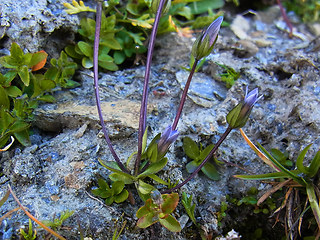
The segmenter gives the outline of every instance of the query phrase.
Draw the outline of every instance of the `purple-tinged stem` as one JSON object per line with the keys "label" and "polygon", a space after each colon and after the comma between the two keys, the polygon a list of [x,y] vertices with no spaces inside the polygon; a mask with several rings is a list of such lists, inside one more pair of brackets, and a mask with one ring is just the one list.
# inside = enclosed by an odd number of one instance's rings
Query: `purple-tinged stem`
{"label": "purple-tinged stem", "polygon": [[280,0],[277,0],[277,3],[279,7],[283,18],[289,28],[289,37],[291,38],[293,35],[293,28],[292,24],[289,19],[283,6],[284,5],[282,5]]}
{"label": "purple-tinged stem", "polygon": [[108,146],[115,160],[120,168],[123,172],[129,173],[129,172],[121,162],[112,145],[111,141],[109,137],[108,132],[105,126],[101,108],[100,98],[99,94],[98,77],[98,58],[99,44],[100,36],[101,20],[102,8],[102,4],[99,0],[97,3],[96,14],[96,26],[95,30],[94,49],[93,57],[94,73],[94,82],[96,101],[97,108],[100,121],[102,129],[103,132]]}
{"label": "purple-tinged stem", "polygon": [[186,83],[185,86],[183,93],[181,97],[180,103],[178,108],[176,116],[172,126],[172,129],[175,130],[176,128],[181,115],[184,104],[186,100],[187,93],[192,79],[194,73],[199,60],[195,59],[194,63],[191,70]]}
{"label": "purple-tinged stem", "polygon": [[226,130],[215,145],[208,155],[204,160],[189,177],[181,183],[170,189],[165,190],[160,193],[165,194],[170,193],[172,192],[178,189],[179,189],[192,179],[201,169],[207,162],[208,160],[212,158],[213,154],[214,154],[221,144],[226,138],[231,131],[233,129],[230,127],[229,126]]}
{"label": "purple-tinged stem", "polygon": [[140,162],[141,162],[142,147],[142,143],[143,135],[145,131],[146,127],[146,115],[147,111],[148,91],[148,87],[150,76],[151,65],[153,52],[158,25],[160,20],[161,14],[165,1],[166,0],[160,0],[159,6],[156,14],[155,19],[150,38],[150,43],[149,41],[148,49],[146,67],[145,75],[144,80],[144,85],[142,98],[141,105],[139,122],[138,141],[138,151],[135,163],[135,172],[134,170],[135,175],[138,175],[139,171]]}

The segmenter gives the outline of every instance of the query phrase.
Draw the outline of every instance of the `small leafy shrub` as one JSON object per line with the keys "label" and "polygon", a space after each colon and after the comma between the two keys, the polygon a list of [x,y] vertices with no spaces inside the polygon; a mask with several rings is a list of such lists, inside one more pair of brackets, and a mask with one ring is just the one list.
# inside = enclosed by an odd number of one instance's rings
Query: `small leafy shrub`
{"label": "small leafy shrub", "polygon": [[17,43],[12,43],[10,51],[10,55],[1,57],[0,60],[0,65],[9,70],[5,73],[0,73],[0,147],[4,146],[10,137],[13,136],[23,145],[28,145],[29,141],[29,134],[28,129],[33,118],[32,114],[34,109],[38,106],[39,102],[52,102],[56,99],[50,94],[56,87],[75,87],[80,84],[71,80],[72,77],[78,65],[69,61],[65,52],[61,52],[59,59],[51,59],[52,66],[43,74],[35,71],[41,70],[46,63],[47,55],[44,51],[33,53],[24,53]]}
{"label": "small leafy shrub", "polygon": [[302,18],[303,22],[315,22],[319,20],[320,14],[320,2],[317,0],[287,0],[282,2],[287,9],[287,11],[293,11],[299,16]]}
{"label": "small leafy shrub", "polygon": [[103,179],[99,179],[98,182],[99,188],[92,190],[92,193],[95,195],[105,199],[105,204],[110,205],[114,202],[119,203],[123,202],[127,199],[129,195],[128,191],[124,188],[125,184],[121,181],[117,181],[113,182],[111,188],[109,186]]}
{"label": "small leafy shrub", "polygon": [[[287,191],[285,197],[282,208],[286,207],[288,212],[289,211],[295,212],[295,216],[298,216],[297,219],[293,219],[293,213],[286,217],[290,218],[287,222],[302,221],[303,215],[311,208],[318,231],[320,228],[320,208],[318,199],[320,199],[320,190],[316,182],[317,177],[319,173],[320,163],[320,151],[319,149],[307,167],[303,164],[306,154],[312,144],[309,145],[300,152],[295,163],[295,169],[288,169],[284,164],[289,163],[288,160],[282,161],[281,164],[279,160],[287,159],[286,155],[278,151],[273,150],[273,154],[269,152],[258,143],[258,148],[250,141],[241,129],[241,133],[247,143],[263,161],[275,170],[275,172],[257,175],[236,175],[235,177],[247,180],[280,180],[280,182],[276,185],[261,198],[260,203],[273,193],[277,191],[282,187],[287,187]],[[294,238],[294,233],[300,231],[301,225],[293,227],[287,234],[290,238]],[[307,199],[306,203],[300,203],[299,199],[303,199],[303,195]],[[291,200],[294,203],[290,203]]]}
{"label": "small leafy shrub", "polygon": [[[208,146],[207,146],[204,150],[202,145],[200,142],[200,147],[198,147],[197,143],[192,140],[191,138],[187,137],[186,136],[183,140],[183,149],[186,155],[193,160],[189,162],[186,166],[186,168],[189,173],[193,173],[197,167],[201,164],[208,155],[213,148],[215,146],[212,144]],[[201,168],[202,172],[209,178],[213,180],[219,180],[220,178],[219,174],[216,168],[212,163],[208,162]],[[216,163],[217,163],[217,159],[214,159]]]}
{"label": "small leafy shrub", "polygon": [[137,225],[141,228],[145,228],[159,221],[161,225],[165,227],[172,232],[181,232],[181,227],[179,223],[171,214],[177,206],[179,201],[179,197],[178,193],[164,194],[161,195],[159,191],[155,191],[151,193],[151,198],[146,201],[144,206],[137,211],[136,215],[139,219]]}
{"label": "small leafy shrub", "polygon": [[[150,0],[137,0],[139,1],[130,0],[125,3],[118,0],[111,0],[105,7],[101,16],[101,34],[100,34],[98,63],[100,67],[106,70],[114,71],[118,70],[118,65],[122,64],[127,59],[131,59],[138,54],[146,53],[146,48],[144,42],[146,39],[154,21],[154,11],[157,7],[152,8]],[[159,24],[159,29],[158,33],[163,33],[175,31],[187,31],[180,28],[187,24],[192,24],[192,28],[202,28],[210,24],[217,16],[211,12],[208,16],[203,16],[195,18],[195,16],[208,12],[223,6],[224,0],[204,0],[200,1],[194,0],[189,1],[167,1],[167,7],[172,7],[168,10],[168,14],[162,17]],[[95,27],[96,21],[88,17],[85,17],[80,20],[80,27],[78,31],[82,39],[75,45],[66,46],[65,50],[69,56],[81,62],[82,66],[86,68],[93,68],[93,50]],[[95,12],[95,9],[85,6],[83,2],[73,0],[72,5],[69,3],[64,3],[67,14],[77,14],[83,12]]]}
{"label": "small leafy shrub", "polygon": [[28,232],[26,233],[21,227],[20,232],[20,233],[22,236],[24,240],[35,240],[37,237],[37,233],[35,229],[33,232],[32,226],[32,222],[29,218],[29,223]]}
{"label": "small leafy shrub", "polygon": [[74,211],[67,210],[60,213],[60,217],[58,218],[54,217],[54,219],[52,221],[48,220],[43,220],[42,222],[47,226],[55,230],[56,230],[60,229],[62,225],[67,219],[73,215]]}
{"label": "small leafy shrub", "polygon": [[232,68],[222,64],[216,63],[216,64],[224,69],[224,72],[220,74],[221,80],[221,81],[226,83],[226,87],[229,88],[231,88],[234,84],[236,80],[240,77],[240,73],[237,72]]}
{"label": "small leafy shrub", "polygon": [[185,192],[182,192],[182,203],[188,215],[192,221],[197,227],[198,225],[197,223],[194,215],[196,204],[193,204],[192,201],[192,195],[189,196],[189,198]]}

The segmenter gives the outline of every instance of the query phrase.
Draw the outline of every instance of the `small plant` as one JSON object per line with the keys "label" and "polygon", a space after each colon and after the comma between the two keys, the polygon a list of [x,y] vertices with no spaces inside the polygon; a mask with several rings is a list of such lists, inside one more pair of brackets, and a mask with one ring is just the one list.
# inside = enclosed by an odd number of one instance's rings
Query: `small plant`
{"label": "small plant", "polygon": [[57,230],[61,228],[63,223],[70,217],[73,215],[74,211],[67,210],[60,213],[60,217],[58,218],[54,217],[52,221],[48,220],[41,221],[45,224],[45,225],[55,230]]}
{"label": "small plant", "polygon": [[36,71],[42,71],[47,59],[47,53],[40,51],[36,53],[24,53],[17,43],[12,43],[10,51],[10,55],[1,57],[0,60],[0,65],[9,70],[5,73],[0,75],[0,147],[4,146],[12,135],[23,145],[29,145],[29,134],[28,130],[30,125],[29,123],[33,120],[33,110],[38,107],[39,102],[52,102],[55,100],[51,93],[55,87],[77,87],[79,84],[71,80],[77,66],[75,63],[69,61],[66,54],[62,51],[59,60],[51,59],[52,66],[43,74]]}
{"label": "small plant", "polygon": [[[288,188],[283,205],[287,207],[288,211],[299,211],[300,208],[305,210],[295,215],[299,216],[297,220],[292,219],[292,215],[288,216],[289,222],[294,221],[300,221],[301,223],[304,214],[308,209],[307,204],[303,207],[298,207],[299,202],[295,200],[295,205],[291,204],[289,199],[292,199],[299,194],[306,194],[307,199],[318,227],[320,230],[320,209],[318,199],[320,199],[320,191],[318,187],[314,182],[318,173],[320,166],[320,150],[316,153],[314,157],[310,162],[309,167],[303,164],[306,153],[311,146],[311,144],[304,148],[297,157],[296,164],[296,169],[292,170],[287,168],[277,160],[277,157],[271,154],[258,143],[259,148],[256,147],[248,138],[241,129],[241,133],[247,143],[257,154],[263,161],[275,170],[275,172],[257,175],[236,175],[235,177],[247,180],[264,180],[279,179],[281,182],[274,187],[263,196],[261,198],[258,202],[259,203],[263,202],[269,196],[281,188],[287,186]],[[288,236],[293,240],[296,227],[290,229]],[[279,151],[273,151],[278,156]]]}
{"label": "small plant", "polygon": [[[122,222],[121,227],[119,230],[117,225],[114,232],[114,233],[112,237],[112,240],[116,240],[119,239],[120,236],[123,231],[125,226],[127,222],[126,220]],[[121,215],[120,221],[122,221],[123,215],[122,213],[122,217]],[[117,219],[116,223],[116,225],[118,221]]]}
{"label": "small plant", "polygon": [[198,225],[198,223],[197,223],[194,215],[196,204],[192,204],[192,195],[189,196],[189,198],[185,192],[182,192],[182,203],[188,215],[192,221],[197,227]]}
{"label": "small plant", "polygon": [[105,199],[105,204],[110,205],[114,202],[119,203],[123,202],[127,199],[129,195],[128,191],[124,188],[125,184],[121,181],[117,181],[113,182],[111,188],[109,186],[103,179],[99,179],[98,182],[99,188],[92,190],[92,193],[95,195]]}
{"label": "small plant", "polygon": [[227,88],[231,88],[234,84],[236,80],[240,77],[240,73],[237,72],[232,68],[222,64],[216,63],[217,65],[221,67],[225,70],[224,72],[220,74],[221,80],[222,81],[226,83],[226,86]]}
{"label": "small plant", "polygon": [[[215,146],[212,144],[208,146],[207,146],[204,150],[202,145],[200,142],[200,147],[198,147],[197,143],[192,140],[191,138],[187,137],[186,136],[183,140],[183,149],[186,155],[193,160],[186,165],[186,168],[189,173],[193,173],[197,167],[201,164],[208,155],[213,148]],[[215,167],[212,163],[208,162],[201,168],[202,172],[208,177],[213,180],[218,180],[220,179],[219,174]],[[217,162],[216,158],[214,162]]]}
{"label": "small plant", "polygon": [[320,2],[316,0],[306,0],[308,1],[302,0],[291,0],[289,1],[287,0],[282,2],[287,9],[287,11],[293,11],[299,16],[300,16],[303,22],[315,22],[319,20],[320,14]]}
{"label": "small plant", "polygon": [[22,234],[23,239],[28,240],[35,240],[37,237],[37,233],[35,229],[33,232],[32,226],[32,222],[29,218],[29,222],[28,233],[26,233],[21,227],[20,232],[21,236]]}
{"label": "small plant", "polygon": [[146,201],[144,206],[137,211],[136,215],[139,219],[137,225],[141,228],[145,228],[159,221],[161,225],[165,227],[172,232],[177,232],[181,231],[181,227],[179,223],[171,214],[177,206],[179,201],[179,197],[178,193],[166,194],[161,195],[157,190],[151,193],[151,198]]}

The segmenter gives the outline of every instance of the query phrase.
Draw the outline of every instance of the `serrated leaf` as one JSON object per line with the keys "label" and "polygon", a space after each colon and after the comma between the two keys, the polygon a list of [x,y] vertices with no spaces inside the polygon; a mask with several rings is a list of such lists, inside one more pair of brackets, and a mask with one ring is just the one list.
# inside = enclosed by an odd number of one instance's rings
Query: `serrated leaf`
{"label": "serrated leaf", "polygon": [[169,215],[167,217],[162,219],[160,217],[159,221],[161,224],[162,225],[170,231],[173,232],[179,232],[181,231],[181,227],[180,224],[173,216]]}
{"label": "serrated leaf", "polygon": [[201,168],[201,170],[206,176],[212,180],[215,180],[216,181],[220,179],[220,177],[219,173],[216,169],[214,165],[208,162]]}
{"label": "serrated leaf", "polygon": [[18,74],[21,80],[24,84],[25,86],[29,86],[30,81],[30,77],[29,73],[28,68],[27,66],[23,66],[18,72]]}
{"label": "serrated leaf", "polygon": [[198,156],[199,158],[200,152],[199,148],[197,144],[191,138],[187,137],[186,136],[183,140],[183,149],[186,155],[192,159],[197,160]]}
{"label": "serrated leaf", "polygon": [[96,10],[84,5],[83,1],[80,0],[79,3],[77,1],[73,0],[72,2],[72,6],[70,3],[63,3],[64,7],[68,9],[64,10],[69,14],[77,14],[83,12],[96,12]]}

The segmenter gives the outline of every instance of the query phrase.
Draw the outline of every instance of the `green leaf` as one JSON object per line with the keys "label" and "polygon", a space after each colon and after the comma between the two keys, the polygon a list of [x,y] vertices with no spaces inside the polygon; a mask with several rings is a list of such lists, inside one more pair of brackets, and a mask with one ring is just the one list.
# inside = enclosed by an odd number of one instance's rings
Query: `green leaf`
{"label": "green leaf", "polygon": [[115,51],[117,52],[114,52],[113,59],[114,57],[114,62],[118,65],[123,63],[126,58],[126,56],[123,52],[119,51]]}
{"label": "green leaf", "polygon": [[45,95],[38,97],[37,100],[46,102],[51,103],[53,103],[57,100],[51,95]]}
{"label": "green leaf", "polygon": [[118,66],[114,63],[113,62],[109,62],[99,61],[98,64],[99,66],[107,70],[113,71],[117,71],[118,70]]}
{"label": "green leaf", "polygon": [[189,137],[185,137],[183,140],[183,148],[186,155],[192,159],[197,160],[200,154],[200,151],[197,144],[190,138]]}
{"label": "green leaf", "polygon": [[192,203],[192,196],[191,194],[189,198],[188,198],[186,193],[184,192],[182,192],[182,203],[188,215],[192,221],[197,227],[198,225],[195,218],[194,214],[195,206],[197,205],[193,204]]}
{"label": "green leaf", "polygon": [[312,145],[313,144],[310,144],[302,150],[297,159],[296,164],[297,167],[299,171],[305,174],[308,174],[308,168],[303,165],[303,161],[307,152]]}
{"label": "green leaf", "polygon": [[[67,54],[71,57],[77,59],[82,59],[83,56],[82,55],[77,53],[75,50],[75,46],[74,46],[68,45],[70,46],[65,47],[65,49],[64,49]],[[56,66],[53,64],[52,63],[52,62],[51,63],[52,65]]]}
{"label": "green leaf", "polygon": [[151,174],[157,173],[158,172],[164,168],[167,163],[167,158],[163,158],[163,159],[157,162],[150,164],[150,166],[142,173],[137,176],[139,178],[150,175]]}
{"label": "green leaf", "polygon": [[173,216],[169,215],[166,218],[162,219],[160,217],[159,221],[161,224],[162,225],[170,231],[173,232],[179,232],[181,231],[181,227],[180,224]]}
{"label": "green leaf", "polygon": [[28,68],[27,66],[23,66],[18,72],[18,74],[21,80],[24,84],[25,86],[29,86],[30,81],[30,77]]}
{"label": "green leaf", "polygon": [[114,199],[114,198],[115,197],[111,196],[107,198],[106,199],[105,201],[106,205],[111,205],[113,203]]}
{"label": "green leaf", "polygon": [[310,177],[314,177],[317,173],[319,169],[320,165],[320,149],[316,154],[312,161],[311,162],[308,168],[308,176]]}
{"label": "green leaf", "polygon": [[29,68],[36,65],[47,58],[48,54],[45,52],[39,52],[32,54],[32,56],[30,62],[29,61],[28,66]]}
{"label": "green leaf", "polygon": [[266,151],[267,150],[263,148],[261,144],[257,143],[257,144],[262,151],[269,159],[274,165],[284,173],[286,173],[289,178],[291,178],[302,185],[305,186],[306,184],[305,180],[302,178],[293,173],[293,171],[290,171],[287,169],[282,165],[274,158],[273,158],[271,154]]}
{"label": "green leaf", "polygon": [[13,42],[10,49],[10,53],[12,58],[17,59],[23,58],[24,54],[23,51],[17,43]]}
{"label": "green leaf", "polygon": [[116,196],[114,196],[114,200],[116,203],[120,203],[125,201],[128,197],[129,195],[128,191],[125,189],[121,192],[121,193]]}
{"label": "green leaf", "polygon": [[30,143],[29,137],[29,133],[28,130],[23,130],[25,131],[14,132],[14,134],[13,134],[18,141],[24,146],[28,146]]}
{"label": "green leaf", "polygon": [[220,177],[219,173],[216,169],[214,165],[208,162],[201,168],[201,170],[206,176],[212,180],[215,180],[216,181],[220,179]]}
{"label": "green leaf", "polygon": [[122,172],[118,166],[116,162],[106,162],[100,159],[98,159],[99,163],[104,167],[111,171],[119,174],[127,178],[132,178],[130,179],[135,180],[137,179],[129,174]]}
{"label": "green leaf", "polygon": [[116,50],[121,50],[122,48],[119,42],[114,38],[109,38],[107,39],[101,39],[100,41],[100,45],[105,46],[111,49]]}
{"label": "green leaf", "polygon": [[160,219],[156,218],[157,213],[153,212],[151,212],[146,215],[140,218],[139,219],[137,223],[137,226],[140,228],[146,228],[153,224],[159,220]]}
{"label": "green leaf", "polygon": [[200,155],[199,158],[201,161],[202,162],[209,154],[213,148],[214,146],[215,145],[211,144],[204,149],[205,150],[200,151]]}
{"label": "green leaf", "polygon": [[159,177],[154,174],[149,174],[148,177],[161,184],[166,185],[167,185],[168,187],[169,183],[163,180]]}
{"label": "green leaf", "polygon": [[147,128],[146,126],[145,131],[143,135],[142,142],[142,153],[144,153],[147,145],[147,140],[148,130],[148,126]]}
{"label": "green leaf", "polygon": [[154,188],[152,185],[146,183],[140,179],[139,179],[136,187],[139,192],[143,194],[148,194],[155,189]]}
{"label": "green leaf", "polygon": [[319,203],[316,196],[314,186],[311,184],[307,184],[306,187],[308,198],[310,205],[317,223],[318,227],[320,226],[320,210]]}
{"label": "green leaf", "polygon": [[112,190],[114,195],[116,195],[122,192],[122,191],[124,187],[124,182],[120,181],[115,181],[117,182],[113,182],[112,185]]}
{"label": "green leaf", "polygon": [[[283,172],[274,172],[272,173],[263,174],[255,175],[234,175],[234,177],[243,179],[248,180],[266,180],[273,179],[286,178],[290,178],[287,173]],[[291,172],[297,173],[297,171],[293,171]]]}
{"label": "green leaf", "polygon": [[91,59],[84,57],[82,60],[82,65],[83,67],[88,69],[93,67],[93,61]]}
{"label": "green leaf", "polygon": [[186,165],[187,172],[189,173],[193,173],[196,169],[201,163],[202,162],[196,162],[198,161],[194,160],[190,162]]}
{"label": "green leaf", "polygon": [[93,57],[93,46],[83,41],[79,41],[77,45],[81,51],[84,55],[90,58]]}
{"label": "green leaf", "polygon": [[101,53],[100,55],[99,53],[98,59],[99,61],[104,62],[113,62],[113,58],[106,53]]}
{"label": "green leaf", "polygon": [[179,197],[178,193],[173,193],[169,194],[163,194],[162,196],[163,200],[163,204],[161,206],[162,213],[167,214],[168,214],[172,213],[177,206],[179,202]]}
{"label": "green leaf", "polygon": [[22,95],[22,91],[16,86],[13,85],[5,89],[8,95],[9,96],[15,98]]}
{"label": "green leaf", "polygon": [[213,0],[215,1],[209,0],[203,0],[201,1],[197,1],[190,4],[189,5],[191,10],[191,14],[196,15],[202,14],[214,9],[218,9],[224,6],[224,1],[222,0]]}
{"label": "green leaf", "polygon": [[144,206],[140,207],[136,213],[136,217],[139,218],[140,218],[147,215],[151,212],[152,212],[152,208],[153,209],[157,206],[151,201],[153,200],[149,198],[148,201],[147,199]]}
{"label": "green leaf", "polygon": [[109,175],[109,178],[113,181],[121,181],[125,183],[123,184],[132,184],[133,182],[134,181],[130,178],[128,178],[128,177],[118,173],[113,173]]}
{"label": "green leaf", "polygon": [[0,88],[0,107],[2,108],[9,109],[10,107],[10,103],[7,93],[3,87],[1,85]]}

